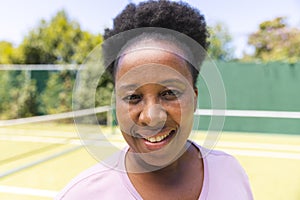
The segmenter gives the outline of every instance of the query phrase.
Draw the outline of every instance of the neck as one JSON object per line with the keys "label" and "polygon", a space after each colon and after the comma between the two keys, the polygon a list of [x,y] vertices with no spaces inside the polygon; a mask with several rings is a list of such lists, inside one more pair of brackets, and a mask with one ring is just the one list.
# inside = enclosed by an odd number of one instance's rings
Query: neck
{"label": "neck", "polygon": [[174,183],[177,181],[175,180],[180,180],[181,175],[182,176],[186,169],[186,164],[190,162],[187,161],[192,158],[193,155],[194,157],[195,151],[196,151],[198,155],[198,152],[194,146],[188,142],[187,143],[183,149],[183,153],[181,153],[182,155],[176,160],[170,164],[169,164],[165,166],[154,166],[143,161],[140,157],[134,156],[128,156],[131,154],[126,154],[126,168],[128,172],[131,176],[137,176],[141,177],[146,178],[149,180],[166,182],[167,181]]}

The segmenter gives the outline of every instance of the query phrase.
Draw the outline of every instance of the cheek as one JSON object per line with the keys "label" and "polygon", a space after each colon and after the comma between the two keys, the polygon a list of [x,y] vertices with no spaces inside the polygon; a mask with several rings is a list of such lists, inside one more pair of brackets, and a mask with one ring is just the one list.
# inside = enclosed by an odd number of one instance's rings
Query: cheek
{"label": "cheek", "polygon": [[134,120],[136,118],[135,114],[137,109],[132,109],[132,107],[126,103],[121,100],[116,100],[116,115],[118,123],[120,127],[121,131],[128,133],[126,134],[130,133],[131,128],[136,124]]}
{"label": "cheek", "polygon": [[118,100],[116,100],[116,115],[118,123],[121,129],[123,129],[124,125],[128,123],[130,120],[128,119],[130,119],[128,110],[128,106],[125,105],[125,104]]}
{"label": "cheek", "polygon": [[182,114],[181,116],[182,120],[182,124],[186,126],[186,125],[188,126],[193,123],[194,113],[194,106],[190,106],[190,103],[189,105],[183,106],[182,110]]}
{"label": "cheek", "polygon": [[165,107],[169,115],[178,125],[182,126],[186,126],[187,124],[186,122],[193,121],[194,107],[193,103],[190,98],[186,98],[184,99],[179,100],[181,101],[171,102],[173,103],[168,103]]}
{"label": "cheek", "polygon": [[189,95],[188,95],[180,102],[181,120],[181,125],[183,126],[187,126],[187,129],[190,126],[192,126],[194,117],[194,99]]}
{"label": "cheek", "polygon": [[164,104],[163,106],[167,113],[168,117],[172,119],[174,121],[175,121],[179,126],[182,120],[182,103],[181,105],[180,101],[175,101],[173,102],[169,102]]}

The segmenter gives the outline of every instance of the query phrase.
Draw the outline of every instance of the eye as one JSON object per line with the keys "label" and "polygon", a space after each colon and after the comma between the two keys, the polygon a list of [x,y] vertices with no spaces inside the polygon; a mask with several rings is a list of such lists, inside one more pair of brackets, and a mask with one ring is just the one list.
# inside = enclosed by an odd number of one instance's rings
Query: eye
{"label": "eye", "polygon": [[161,94],[162,97],[167,100],[176,100],[182,93],[180,91],[176,90],[165,90],[167,91],[163,91]]}
{"label": "eye", "polygon": [[122,99],[125,101],[131,104],[136,104],[141,100],[142,96],[137,94],[131,94],[126,96]]}

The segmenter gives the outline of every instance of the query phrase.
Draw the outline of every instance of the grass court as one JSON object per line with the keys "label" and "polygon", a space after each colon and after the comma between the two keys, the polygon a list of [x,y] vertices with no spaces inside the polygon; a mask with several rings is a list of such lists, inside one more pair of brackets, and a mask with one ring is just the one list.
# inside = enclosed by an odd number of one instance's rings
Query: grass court
{"label": "grass court", "polygon": [[[70,124],[40,123],[23,125],[0,127],[0,200],[47,200],[52,199],[72,178],[85,169],[97,163],[97,161],[81,144],[74,125]],[[240,162],[245,169],[249,177],[255,199],[260,200],[296,200],[300,199],[300,135],[288,135],[252,133],[222,132],[215,148],[229,153],[235,156]],[[120,148],[125,145],[123,140],[118,131],[103,127],[105,135],[111,143]],[[206,133],[202,132],[198,132],[191,137],[201,145],[205,141]],[[101,155],[108,156],[115,150],[111,147],[105,146]]]}

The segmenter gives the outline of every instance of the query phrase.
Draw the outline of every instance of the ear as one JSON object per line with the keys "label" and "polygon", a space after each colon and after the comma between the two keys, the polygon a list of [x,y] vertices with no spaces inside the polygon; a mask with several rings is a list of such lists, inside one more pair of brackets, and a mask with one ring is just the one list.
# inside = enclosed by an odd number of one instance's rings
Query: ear
{"label": "ear", "polygon": [[194,90],[194,113],[196,111],[197,107],[198,93],[198,88],[195,87]]}

